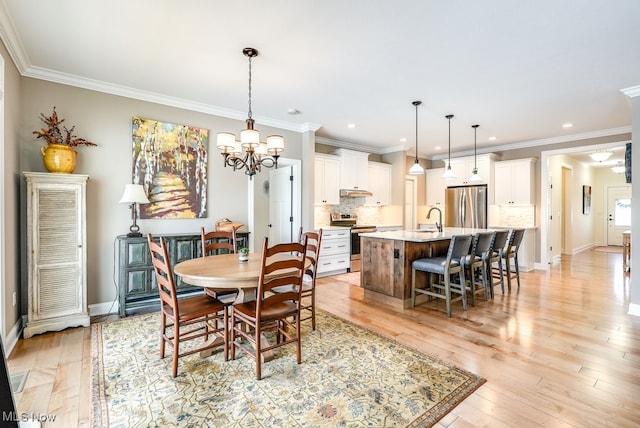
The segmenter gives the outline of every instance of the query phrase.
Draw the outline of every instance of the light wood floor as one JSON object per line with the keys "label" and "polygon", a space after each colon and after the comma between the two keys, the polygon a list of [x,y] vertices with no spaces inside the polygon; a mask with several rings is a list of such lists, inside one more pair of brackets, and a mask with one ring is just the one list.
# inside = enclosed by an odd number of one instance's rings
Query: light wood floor
{"label": "light wood floor", "polygon": [[[537,271],[521,274],[522,288],[503,296],[497,287],[494,301],[480,301],[466,312],[454,305],[453,319],[447,319],[443,301],[430,302],[412,309],[396,310],[378,304],[362,301],[362,289],[349,283],[357,283],[357,274],[318,279],[318,307],[389,336],[400,342],[441,358],[486,378],[487,382],[441,421],[439,426],[458,427],[484,426],[491,427],[637,427],[640,419],[640,319],[626,314],[629,297],[628,276],[622,273],[621,254],[587,251],[571,257],[566,257],[549,271]],[[18,411],[57,415],[57,423],[43,426],[75,427],[90,425],[90,337],[88,328],[76,328],[57,333],[47,333],[19,342],[9,359],[10,373],[30,369],[25,391],[16,395]]]}

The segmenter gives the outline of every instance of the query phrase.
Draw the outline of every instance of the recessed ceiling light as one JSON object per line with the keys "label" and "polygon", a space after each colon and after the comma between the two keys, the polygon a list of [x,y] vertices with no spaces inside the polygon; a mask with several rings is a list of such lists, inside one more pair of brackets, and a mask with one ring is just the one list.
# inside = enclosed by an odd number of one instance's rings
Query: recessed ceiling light
{"label": "recessed ceiling light", "polygon": [[400,137],[400,142],[406,142],[407,140],[407,138],[403,137],[401,139]]}
{"label": "recessed ceiling light", "polygon": [[440,150],[443,148],[440,146],[435,146],[435,150]]}
{"label": "recessed ceiling light", "polygon": [[290,109],[288,109],[288,114],[291,115],[297,115],[301,113],[298,109],[292,108]]}
{"label": "recessed ceiling light", "polygon": [[497,137],[493,136],[491,136],[487,139],[490,141],[493,141],[497,140]]}
{"label": "recessed ceiling light", "polygon": [[346,126],[350,129],[354,129],[356,128],[356,124],[354,123],[350,123]]}
{"label": "recessed ceiling light", "polygon": [[568,128],[572,128],[573,127],[573,123],[565,123],[561,126],[566,129]]}

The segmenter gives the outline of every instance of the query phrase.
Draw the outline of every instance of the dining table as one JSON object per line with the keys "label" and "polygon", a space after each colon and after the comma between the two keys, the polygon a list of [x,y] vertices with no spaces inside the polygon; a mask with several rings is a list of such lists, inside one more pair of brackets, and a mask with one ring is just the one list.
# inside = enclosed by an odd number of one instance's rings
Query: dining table
{"label": "dining table", "polygon": [[[174,273],[181,278],[183,282],[199,287],[216,289],[237,290],[237,295],[232,304],[237,304],[255,300],[262,266],[262,253],[249,253],[247,261],[240,261],[239,255],[231,253],[190,259],[177,263],[174,267]],[[297,258],[301,256],[294,254],[278,254],[268,259],[273,260]],[[273,350],[263,353],[263,361],[270,361],[273,357]],[[202,357],[210,356],[213,350],[207,350],[200,353]],[[291,269],[284,269],[273,275],[290,273]],[[310,265],[310,261],[305,258],[305,269]],[[223,340],[218,337],[218,341]]]}

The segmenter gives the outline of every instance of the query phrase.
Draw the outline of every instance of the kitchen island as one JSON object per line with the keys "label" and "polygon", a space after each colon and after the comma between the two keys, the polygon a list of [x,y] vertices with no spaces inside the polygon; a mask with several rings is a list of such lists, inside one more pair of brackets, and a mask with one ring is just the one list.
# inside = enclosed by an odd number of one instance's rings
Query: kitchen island
{"label": "kitchen island", "polygon": [[[472,234],[482,232],[493,231],[493,229],[446,228],[441,232],[434,230],[407,230],[365,233],[360,235],[361,239],[361,286],[364,290],[364,299],[387,304],[400,308],[406,308],[410,306],[411,300],[411,264],[416,259],[441,255],[446,255],[451,237],[455,235]],[[418,275],[416,279],[416,286],[420,288],[426,286],[426,275]]]}

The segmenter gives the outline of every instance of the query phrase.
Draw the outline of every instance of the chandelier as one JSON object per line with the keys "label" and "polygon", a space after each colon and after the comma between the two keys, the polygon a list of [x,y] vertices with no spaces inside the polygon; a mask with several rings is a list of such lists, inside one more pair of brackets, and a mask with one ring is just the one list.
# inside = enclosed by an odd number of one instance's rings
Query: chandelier
{"label": "chandelier", "polygon": [[249,65],[249,86],[248,117],[246,120],[246,129],[240,132],[240,141],[237,141],[234,133],[224,132],[217,133],[217,146],[224,158],[224,166],[232,166],[234,171],[244,169],[245,174],[251,179],[256,173],[261,171],[262,166],[269,168],[274,167],[277,169],[277,164],[279,155],[284,149],[284,138],[280,135],[272,135],[266,138],[266,143],[260,141],[260,136],[258,131],[254,129],[254,121],[252,118],[251,97],[252,93],[252,76],[251,71],[252,59],[258,55],[258,51],[253,48],[243,48],[243,54],[248,57]]}

